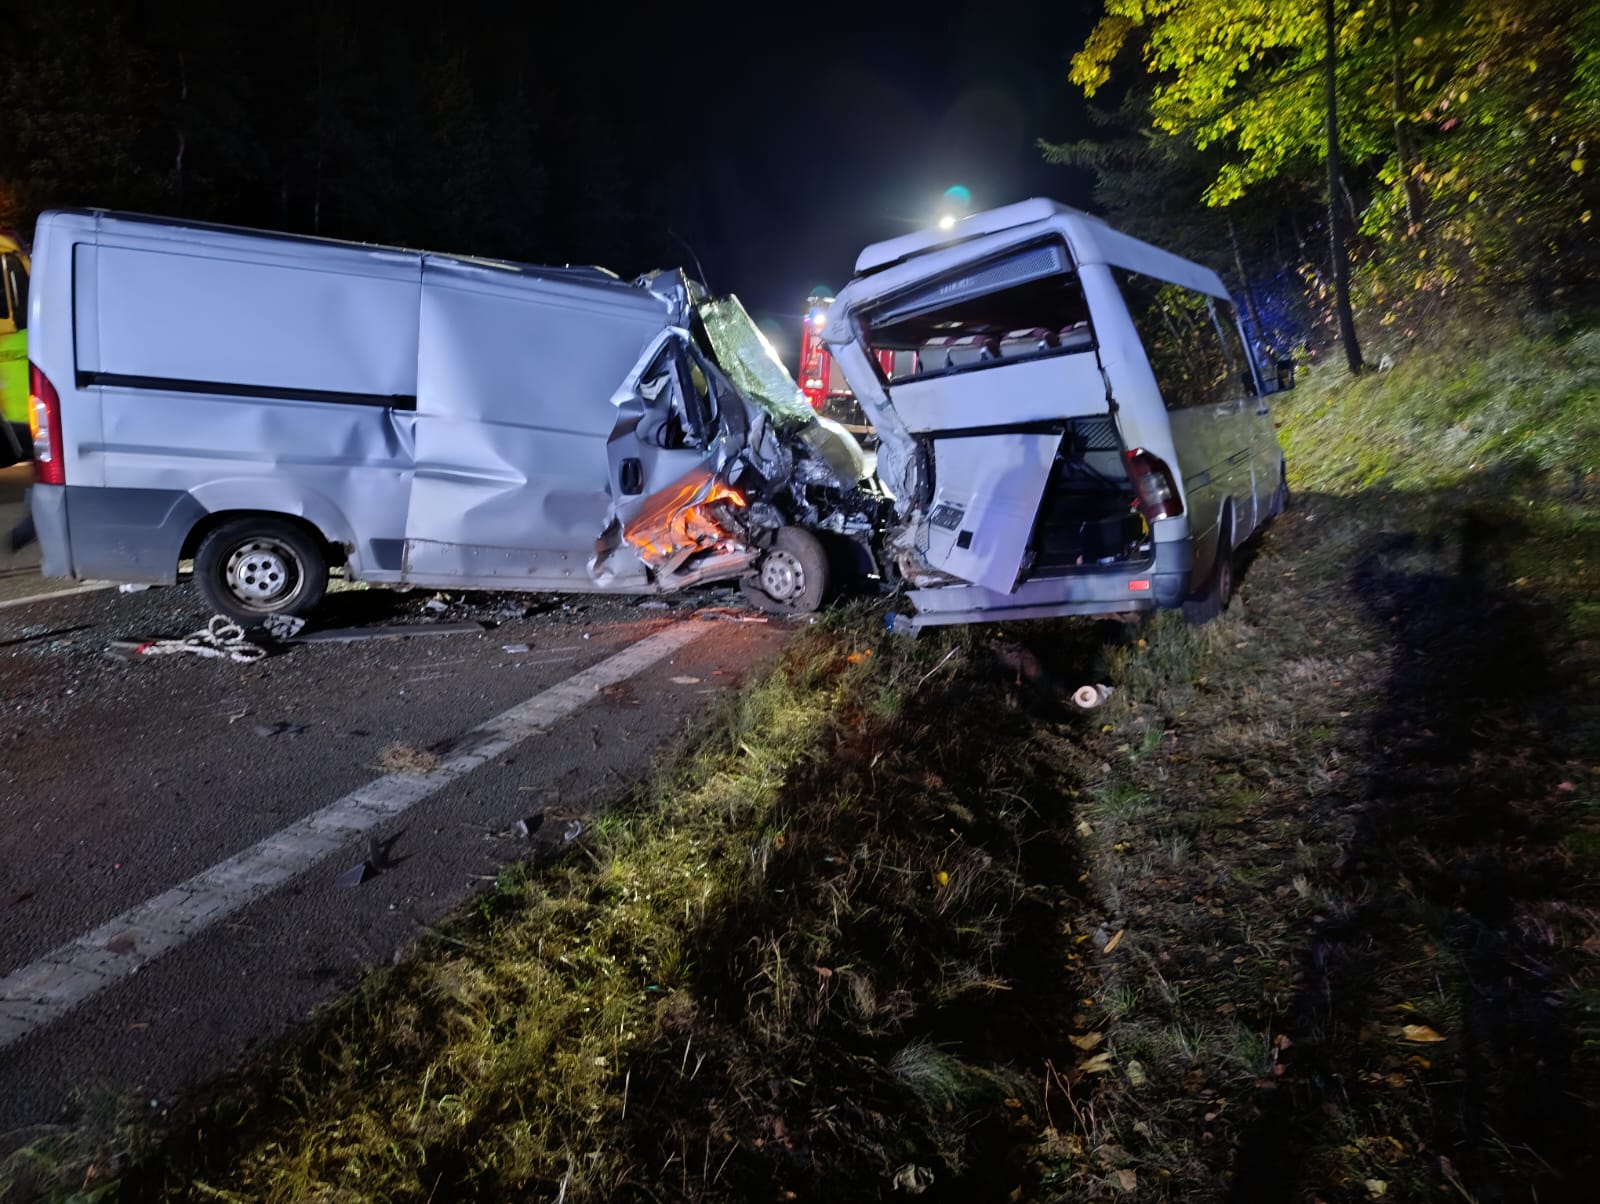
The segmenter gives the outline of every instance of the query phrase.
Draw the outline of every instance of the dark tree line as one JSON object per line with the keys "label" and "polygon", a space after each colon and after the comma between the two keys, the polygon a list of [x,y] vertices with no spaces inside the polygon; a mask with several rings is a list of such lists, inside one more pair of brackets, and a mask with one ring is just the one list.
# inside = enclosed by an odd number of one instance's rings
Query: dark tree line
{"label": "dark tree line", "polygon": [[41,209],[53,206],[103,206],[532,261],[606,263],[626,272],[684,258],[682,244],[704,233],[693,176],[663,168],[650,123],[670,116],[645,110],[623,61],[609,78],[593,72],[594,56],[570,53],[605,37],[605,14],[530,6],[504,11],[470,2],[420,18],[392,5],[289,2],[271,5],[218,5],[195,0],[57,0],[23,7],[6,21],[6,53],[0,61],[0,225],[26,229]]}

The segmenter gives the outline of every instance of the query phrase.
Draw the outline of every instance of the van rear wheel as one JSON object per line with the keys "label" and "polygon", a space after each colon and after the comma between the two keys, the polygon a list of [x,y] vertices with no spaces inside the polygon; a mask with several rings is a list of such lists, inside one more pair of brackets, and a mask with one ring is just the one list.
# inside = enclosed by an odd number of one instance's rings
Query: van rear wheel
{"label": "van rear wheel", "polygon": [[1216,619],[1227,607],[1232,597],[1234,572],[1232,542],[1224,536],[1219,539],[1212,568],[1206,586],[1200,595],[1183,603],[1182,610],[1184,618],[1190,625],[1199,626]]}
{"label": "van rear wheel", "polygon": [[301,527],[276,517],[242,517],[221,524],[203,539],[195,556],[194,573],[197,589],[212,610],[245,625],[255,624],[276,613],[305,617],[323,598],[328,578],[327,560],[317,541]]}
{"label": "van rear wheel", "polygon": [[780,529],[771,548],[763,555],[754,573],[741,581],[741,590],[747,599],[767,612],[785,614],[809,613],[818,609],[826,597],[831,581],[828,558],[822,543],[814,534],[801,528],[789,526]]}

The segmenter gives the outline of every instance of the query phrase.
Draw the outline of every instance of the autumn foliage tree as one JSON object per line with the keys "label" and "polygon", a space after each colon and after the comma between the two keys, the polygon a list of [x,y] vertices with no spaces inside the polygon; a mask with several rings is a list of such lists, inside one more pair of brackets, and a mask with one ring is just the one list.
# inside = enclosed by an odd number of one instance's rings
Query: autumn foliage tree
{"label": "autumn foliage tree", "polygon": [[1550,0],[1535,7],[1512,0],[1157,0],[1107,0],[1103,15],[1072,61],[1071,80],[1091,96],[1108,87],[1141,88],[1148,96],[1149,137],[1194,147],[1214,165],[1201,195],[1202,204],[1241,213],[1317,187],[1327,162],[1327,25],[1337,70],[1339,150],[1347,172],[1328,198],[1331,214],[1348,219],[1359,232],[1357,290],[1387,318],[1406,304],[1463,293],[1478,301],[1514,293],[1557,299],[1590,281],[1597,258],[1596,194],[1588,144],[1600,127],[1600,8],[1581,0]]}

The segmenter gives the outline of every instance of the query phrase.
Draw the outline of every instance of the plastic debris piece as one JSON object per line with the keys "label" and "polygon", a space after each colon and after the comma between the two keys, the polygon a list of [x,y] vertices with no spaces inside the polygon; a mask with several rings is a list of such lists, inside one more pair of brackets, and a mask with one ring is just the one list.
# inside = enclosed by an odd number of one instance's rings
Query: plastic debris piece
{"label": "plastic debris piece", "polygon": [[503,651],[507,653],[525,653],[530,651],[530,645],[523,643],[510,643],[502,646]]}
{"label": "plastic debris piece", "polygon": [[266,617],[261,626],[272,637],[279,640],[286,640],[298,635],[305,628],[306,622],[302,617],[285,614],[274,614]]}
{"label": "plastic debris piece", "polygon": [[682,685],[700,684],[701,678],[692,676],[681,675],[672,677],[670,680],[673,684]]}
{"label": "plastic debris piece", "polygon": [[342,873],[335,879],[335,885],[342,887],[356,887],[376,876],[377,871],[368,861],[364,860]]}
{"label": "plastic debris piece", "polygon": [[300,643],[332,642],[344,643],[361,641],[461,634],[480,634],[485,630],[483,625],[475,620],[449,623],[399,624],[373,627],[320,630],[296,636],[291,642]]}
{"label": "plastic debris piece", "polygon": [[582,834],[583,828],[581,821],[575,819],[570,821],[563,833],[562,837],[563,843],[569,843],[575,840]]}
{"label": "plastic debris piece", "polygon": [[670,609],[670,604],[663,601],[650,600],[637,603],[637,608],[641,609],[658,610],[665,610]]}
{"label": "plastic debris piece", "polygon": [[908,1163],[899,1168],[895,1173],[892,1180],[893,1190],[915,1196],[923,1194],[934,1182],[934,1172],[929,1168]]}
{"label": "plastic debris piece", "polygon": [[153,587],[147,583],[123,583],[118,586],[119,593],[129,594],[147,591]]}
{"label": "plastic debris piece", "polygon": [[273,723],[256,725],[254,729],[255,734],[264,738],[271,738],[281,735],[296,736],[304,733],[309,728],[304,724],[297,724],[283,721]]}
{"label": "plastic debris piece", "polygon": [[530,839],[542,825],[544,820],[543,812],[523,818],[520,818],[513,823],[511,831],[518,839]]}
{"label": "plastic debris piece", "polygon": [[693,616],[699,619],[713,621],[722,621],[752,623],[768,623],[770,619],[766,616],[739,612],[727,607],[709,607],[697,610]]}
{"label": "plastic debris piece", "polygon": [[1079,708],[1087,710],[1096,708],[1103,704],[1111,695],[1114,691],[1113,687],[1100,683],[1081,686],[1072,696],[1072,700]]}
{"label": "plastic debris piece", "polygon": [[423,604],[423,609],[434,612],[442,612],[448,609],[448,603],[439,598],[435,597],[427,600]]}
{"label": "plastic debris piece", "polygon": [[910,616],[895,613],[891,613],[885,616],[885,624],[888,631],[894,634],[912,636],[917,635],[917,630]]}

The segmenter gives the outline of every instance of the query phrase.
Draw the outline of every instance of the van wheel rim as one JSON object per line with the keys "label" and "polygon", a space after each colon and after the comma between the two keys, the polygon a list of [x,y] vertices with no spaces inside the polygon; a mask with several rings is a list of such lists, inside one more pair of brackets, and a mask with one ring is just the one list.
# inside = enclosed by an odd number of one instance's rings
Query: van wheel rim
{"label": "van wheel rim", "polygon": [[243,602],[257,606],[270,605],[292,595],[299,586],[298,562],[291,549],[281,542],[270,538],[258,538],[239,545],[230,555],[225,570],[226,585],[231,594]]}
{"label": "van wheel rim", "polygon": [[789,601],[803,594],[806,583],[804,567],[797,558],[782,550],[772,550],[763,563],[760,575],[761,588],[768,596],[779,601]]}

